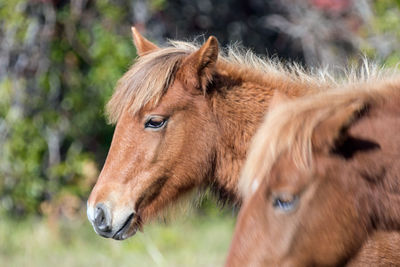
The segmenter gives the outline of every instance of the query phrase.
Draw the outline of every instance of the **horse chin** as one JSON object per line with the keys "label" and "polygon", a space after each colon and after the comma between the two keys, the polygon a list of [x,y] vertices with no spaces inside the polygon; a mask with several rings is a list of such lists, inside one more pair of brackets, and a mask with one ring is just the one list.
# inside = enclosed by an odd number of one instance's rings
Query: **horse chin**
{"label": "horse chin", "polygon": [[137,230],[141,230],[142,228],[140,216],[136,214],[132,213],[127,219],[123,226],[112,236],[113,239],[122,241],[136,234]]}

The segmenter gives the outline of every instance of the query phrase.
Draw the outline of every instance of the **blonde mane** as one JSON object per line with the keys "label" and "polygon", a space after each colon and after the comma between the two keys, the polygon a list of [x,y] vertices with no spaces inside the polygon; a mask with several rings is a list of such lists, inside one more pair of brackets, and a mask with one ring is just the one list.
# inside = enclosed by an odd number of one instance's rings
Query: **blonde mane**
{"label": "blonde mane", "polygon": [[[116,123],[124,110],[127,108],[134,114],[149,103],[154,107],[158,103],[174,79],[175,74],[183,58],[200,48],[199,44],[195,42],[169,41],[169,46],[157,50],[153,52],[138,58],[131,68],[121,77],[117,84],[113,95],[106,107],[106,112],[109,122]],[[293,63],[288,63],[284,64],[275,58],[270,59],[258,56],[251,52],[237,45],[232,45],[224,49],[220,49],[218,62],[226,64],[233,65],[239,69],[249,69],[245,73],[258,73],[261,75],[268,75],[297,82],[310,84],[310,87],[324,87],[326,88],[351,83],[362,80],[374,80],[383,75],[382,71],[374,65],[369,65],[367,61],[364,61],[364,67],[359,69],[358,73],[355,68],[339,76],[344,78],[338,78],[326,69],[316,69],[306,70],[297,64]],[[217,65],[220,68],[222,64]]]}
{"label": "blonde mane", "polygon": [[242,170],[241,177],[239,181],[239,190],[244,198],[251,195],[258,187],[261,183],[262,179],[268,179],[268,174],[276,161],[284,154],[290,155],[296,167],[300,170],[306,170],[312,168],[313,156],[312,136],[314,131],[318,125],[325,120],[333,116],[340,111],[347,110],[349,114],[359,111],[367,105],[372,105],[399,94],[400,92],[400,77],[391,76],[385,80],[372,83],[362,82],[339,88],[287,101],[277,106],[268,112],[262,124],[257,131],[252,141],[245,164]]}

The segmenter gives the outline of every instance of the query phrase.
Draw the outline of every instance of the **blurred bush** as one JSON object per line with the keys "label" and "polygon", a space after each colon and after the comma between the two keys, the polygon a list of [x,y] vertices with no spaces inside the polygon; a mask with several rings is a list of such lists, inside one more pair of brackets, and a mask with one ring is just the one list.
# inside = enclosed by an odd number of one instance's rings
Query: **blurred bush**
{"label": "blurred bush", "polygon": [[306,1],[270,0],[228,0],[224,1],[210,0],[96,0],[0,0],[0,211],[15,215],[60,213],[69,216],[85,201],[103,163],[112,137],[113,127],[106,125],[103,114],[103,108],[117,80],[128,68],[136,55],[130,37],[130,26],[134,24],[151,39],[159,43],[165,42],[166,38],[190,39],[202,33],[216,35],[222,44],[238,41],[260,53],[276,54],[284,58],[294,58],[309,65],[330,64],[342,65],[363,53],[375,58],[382,64],[395,65],[400,61],[400,27],[399,0],[310,0]]}
{"label": "blurred bush", "polygon": [[0,85],[0,208],[15,214],[35,213],[49,210],[48,205],[39,204],[69,195],[74,195],[84,200],[96,178],[109,146],[112,134],[112,127],[106,125],[103,115],[103,106],[111,94],[114,84],[131,63],[135,55],[130,37],[127,33],[130,25],[126,22],[128,1],[92,1],[34,1],[20,0],[16,1],[2,1],[0,13],[1,20]]}
{"label": "blurred bush", "polygon": [[363,30],[360,34],[363,41],[360,46],[362,51],[371,58],[383,65],[391,67],[398,67],[400,60],[400,0],[382,0],[373,2],[373,8],[374,14],[371,14],[369,28]]}

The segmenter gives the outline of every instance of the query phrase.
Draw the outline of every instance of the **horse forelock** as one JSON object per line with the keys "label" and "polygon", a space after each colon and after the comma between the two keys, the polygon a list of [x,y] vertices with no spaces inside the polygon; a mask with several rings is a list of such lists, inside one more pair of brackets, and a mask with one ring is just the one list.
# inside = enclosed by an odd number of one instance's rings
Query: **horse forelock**
{"label": "horse forelock", "polygon": [[113,95],[107,105],[106,110],[108,120],[112,123],[116,123],[124,110],[128,108],[134,115],[146,105],[150,103],[155,106],[164,94],[169,86],[173,81],[178,66],[183,57],[189,54],[189,51],[168,47],[156,51],[148,54],[137,59],[133,66],[122,76],[118,82]]}
{"label": "horse forelock", "polygon": [[395,94],[400,94],[400,77],[393,79],[388,79],[371,85],[365,82],[363,82],[338,89],[334,89],[316,94],[291,100],[284,103],[280,104],[268,112],[262,124],[257,131],[252,140],[247,158],[241,173],[239,184],[239,191],[245,199],[253,194],[264,179],[268,179],[269,174],[272,168],[282,155],[288,155],[293,162],[296,168],[300,170],[310,170],[313,166],[313,146],[312,139],[315,129],[324,121],[335,114],[335,112],[349,108],[355,112],[368,105],[389,99]]}

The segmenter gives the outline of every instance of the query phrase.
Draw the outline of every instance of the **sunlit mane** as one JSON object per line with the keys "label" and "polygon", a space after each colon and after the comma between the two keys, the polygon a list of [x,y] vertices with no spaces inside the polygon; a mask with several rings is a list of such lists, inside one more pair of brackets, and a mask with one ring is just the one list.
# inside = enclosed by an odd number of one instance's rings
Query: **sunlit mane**
{"label": "sunlit mane", "polygon": [[[129,107],[130,111],[135,113],[149,103],[156,105],[174,79],[175,74],[183,58],[193,52],[199,49],[200,45],[195,42],[170,41],[169,46],[148,54],[137,59],[133,66],[128,70],[118,82],[114,93],[106,108],[106,112],[111,123],[116,123],[125,108]],[[326,69],[312,69],[307,71],[297,64],[291,63],[284,64],[275,58],[271,59],[263,57],[257,56],[249,50],[247,50],[237,45],[232,45],[224,49],[220,49],[220,53],[218,61],[233,65],[238,68],[246,68],[250,70],[246,73],[256,73],[280,77],[291,80],[295,82],[308,83],[312,86],[323,87],[328,87],[362,80],[377,79],[383,74],[376,66],[370,65],[365,61],[364,67],[360,68],[358,72],[353,70],[348,71],[340,76],[345,78],[338,78]]]}
{"label": "sunlit mane", "polygon": [[262,124],[253,138],[246,161],[242,170],[242,174],[239,183],[239,189],[243,197],[251,195],[260,184],[262,179],[267,179],[271,168],[281,155],[289,155],[297,168],[305,170],[312,167],[313,148],[312,147],[312,138],[314,131],[318,125],[325,120],[344,110],[348,110],[348,114],[353,114],[360,110],[364,107],[385,99],[390,98],[395,93],[400,93],[397,89],[400,85],[400,77],[396,78],[394,76],[384,81],[376,81],[370,85],[365,82],[357,83],[339,89],[335,89],[312,95],[287,101],[271,109],[267,114]]}

